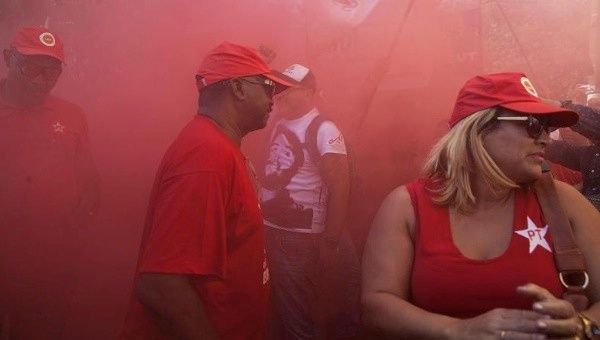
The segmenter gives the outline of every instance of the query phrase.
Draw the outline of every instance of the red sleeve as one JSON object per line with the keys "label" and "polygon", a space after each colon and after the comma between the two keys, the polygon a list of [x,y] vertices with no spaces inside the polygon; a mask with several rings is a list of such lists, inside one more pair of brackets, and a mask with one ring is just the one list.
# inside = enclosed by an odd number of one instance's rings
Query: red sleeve
{"label": "red sleeve", "polygon": [[229,184],[223,172],[209,171],[202,171],[193,173],[171,177],[162,183],[156,196],[153,200],[153,216],[148,237],[145,243],[139,265],[139,272],[208,275],[216,275],[223,278],[226,274],[227,251],[226,236],[226,207],[229,190]]}
{"label": "red sleeve", "polygon": [[572,170],[566,167],[559,164],[554,163],[550,163],[551,170],[553,175],[554,175],[555,179],[565,182],[571,185],[576,185],[582,181],[582,174],[578,171]]}

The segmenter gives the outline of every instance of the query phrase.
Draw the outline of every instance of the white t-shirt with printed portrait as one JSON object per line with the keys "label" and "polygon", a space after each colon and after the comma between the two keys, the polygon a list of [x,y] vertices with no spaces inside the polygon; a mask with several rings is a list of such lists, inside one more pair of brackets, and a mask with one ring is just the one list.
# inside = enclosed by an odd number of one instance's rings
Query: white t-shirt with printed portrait
{"label": "white t-shirt with printed portrait", "polygon": [[[305,140],[307,129],[312,121],[320,113],[314,107],[311,111],[299,118],[291,120],[282,119],[275,124],[269,146],[269,152],[264,174],[261,193],[261,203],[265,217],[265,224],[270,227],[305,233],[320,233],[324,231],[327,211],[328,190],[320,175],[319,160],[311,159],[311,153],[308,146],[310,142]],[[332,121],[326,120],[320,124],[316,134],[316,148],[320,156],[330,153],[341,154],[347,154],[343,136],[341,132]]]}

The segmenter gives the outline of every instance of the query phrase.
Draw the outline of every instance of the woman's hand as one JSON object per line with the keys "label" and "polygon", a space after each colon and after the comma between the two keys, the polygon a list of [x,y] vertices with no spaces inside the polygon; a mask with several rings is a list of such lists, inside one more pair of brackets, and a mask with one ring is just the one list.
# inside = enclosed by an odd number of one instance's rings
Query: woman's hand
{"label": "woman's hand", "polygon": [[502,339],[506,340],[545,339],[547,338],[543,330],[540,330],[538,323],[542,320],[544,320],[544,316],[532,311],[527,310],[505,309],[495,309],[471,319],[458,320],[448,333],[450,339]]}
{"label": "woman's hand", "polygon": [[547,317],[538,321],[537,329],[549,337],[570,339],[583,338],[583,328],[580,320],[574,308],[570,302],[555,297],[547,290],[534,284],[531,283],[517,288],[517,292],[530,297],[535,301],[532,306],[532,310]]}

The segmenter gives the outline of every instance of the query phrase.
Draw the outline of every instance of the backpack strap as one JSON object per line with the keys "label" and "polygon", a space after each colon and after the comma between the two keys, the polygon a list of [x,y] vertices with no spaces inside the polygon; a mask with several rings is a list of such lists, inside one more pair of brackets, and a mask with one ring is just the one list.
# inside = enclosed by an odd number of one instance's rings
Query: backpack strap
{"label": "backpack strap", "polygon": [[588,302],[583,290],[588,286],[589,278],[586,269],[585,260],[581,251],[575,241],[570,222],[563,209],[559,201],[554,181],[550,172],[546,171],[542,176],[535,184],[535,191],[545,219],[550,229],[554,246],[554,255],[555,261],[559,274],[560,281],[567,290],[563,298],[570,301],[574,306],[576,310],[581,311],[586,307]]}
{"label": "backpack strap", "polygon": [[314,117],[307,127],[305,135],[304,146],[307,150],[310,158],[318,165],[321,156],[318,147],[318,143],[317,139],[318,131],[321,126],[325,121],[330,121],[326,117],[319,113],[316,117]]}

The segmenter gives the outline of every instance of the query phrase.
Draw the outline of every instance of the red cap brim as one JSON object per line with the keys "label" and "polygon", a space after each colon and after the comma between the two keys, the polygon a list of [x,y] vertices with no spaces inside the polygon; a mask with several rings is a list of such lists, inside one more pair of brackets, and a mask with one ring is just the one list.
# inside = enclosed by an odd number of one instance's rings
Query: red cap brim
{"label": "red cap brim", "polygon": [[550,125],[554,127],[567,127],[576,124],[579,119],[579,115],[575,112],[561,108],[561,107],[534,101],[529,101],[525,102],[521,102],[503,103],[498,106],[514,111],[526,114],[545,116],[550,117]]}
{"label": "red cap brim", "polygon": [[33,48],[19,47],[15,47],[15,48],[20,54],[25,55],[43,55],[52,57],[64,63],[64,57],[46,50]]}
{"label": "red cap brim", "polygon": [[293,79],[290,78],[276,71],[271,71],[271,73],[269,73],[261,74],[265,77],[273,81],[277,84],[275,93],[278,93],[283,91],[290,87],[296,87],[299,85],[295,84],[294,85]]}
{"label": "red cap brim", "polygon": [[286,90],[291,87],[298,87],[299,83],[293,79],[278,71],[272,70],[270,74],[263,75],[276,82],[275,94],[278,94]]}

